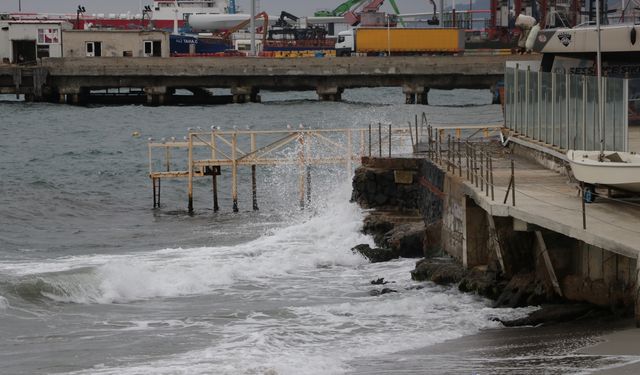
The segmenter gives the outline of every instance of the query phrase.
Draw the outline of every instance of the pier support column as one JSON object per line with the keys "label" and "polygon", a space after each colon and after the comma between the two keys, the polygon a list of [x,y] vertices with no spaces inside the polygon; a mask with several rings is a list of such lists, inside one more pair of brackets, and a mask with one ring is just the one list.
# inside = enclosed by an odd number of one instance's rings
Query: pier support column
{"label": "pier support column", "polygon": [[342,94],[344,91],[344,89],[336,86],[321,86],[316,89],[320,101],[342,101]]}
{"label": "pier support column", "polygon": [[157,86],[159,87],[147,87],[143,89],[147,97],[147,105],[153,106],[157,106],[166,104],[167,94],[167,87]]}
{"label": "pier support column", "polygon": [[428,105],[428,94],[430,89],[428,88],[424,88],[424,91],[421,93],[416,94],[416,104]]}
{"label": "pier support column", "polygon": [[428,105],[428,96],[429,88],[419,86],[409,85],[403,85],[403,92],[406,98],[405,103],[408,104],[419,104]]}
{"label": "pier support column", "polygon": [[634,312],[636,327],[640,329],[640,255],[636,260],[636,278],[634,290],[635,290],[635,299]]}
{"label": "pier support column", "polygon": [[261,102],[261,98],[259,94],[259,89],[255,87],[247,86],[237,86],[231,88],[231,92],[233,99],[233,103],[249,103],[247,102],[257,103]]}

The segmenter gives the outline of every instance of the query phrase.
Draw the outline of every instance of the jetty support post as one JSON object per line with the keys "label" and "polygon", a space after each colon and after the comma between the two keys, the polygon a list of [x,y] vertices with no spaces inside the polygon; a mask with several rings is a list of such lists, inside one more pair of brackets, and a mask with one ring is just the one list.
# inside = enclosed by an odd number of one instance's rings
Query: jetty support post
{"label": "jetty support post", "polygon": [[188,211],[190,214],[193,213],[193,179],[194,175],[193,170],[193,138],[194,134],[189,132],[188,139]]}
{"label": "jetty support post", "polygon": [[[219,210],[218,194],[217,183],[217,174],[215,169],[212,174],[212,181],[213,203],[213,208],[214,212],[218,212]],[[211,156],[212,160],[217,160],[217,136],[214,129],[211,134]]]}
{"label": "jetty support post", "polygon": [[636,269],[635,292],[635,297],[634,312],[636,327],[640,329],[640,272],[640,254],[636,260]]}
{"label": "jetty support post", "polygon": [[238,187],[237,185],[238,181],[237,158],[237,132],[234,132],[232,138],[232,190],[233,212],[235,213],[239,212],[238,205]]}
{"label": "jetty support post", "polygon": [[388,126],[388,157],[391,158],[392,139],[392,126],[390,123]]}
{"label": "jetty support post", "polygon": [[305,208],[305,179],[306,175],[305,160],[305,140],[303,132],[299,132],[298,135],[299,149],[298,154],[299,176],[299,204],[300,208]]}
{"label": "jetty support post", "polygon": [[379,152],[379,156],[381,159],[382,155],[382,124],[380,123],[378,123],[378,134]]}
{"label": "jetty support post", "polygon": [[[256,168],[256,164],[251,164],[252,178],[252,207],[255,212],[259,210],[257,198],[257,183]],[[253,153],[257,150],[256,143],[256,134],[251,132],[251,152]]]}
{"label": "jetty support post", "polygon": [[372,155],[372,125],[373,124],[369,123],[368,134],[369,137],[368,141],[369,151],[368,156],[371,157]]}
{"label": "jetty support post", "polygon": [[365,131],[366,130],[362,129],[360,131],[360,151],[359,153],[360,157],[364,156],[365,154]]}
{"label": "jetty support post", "polygon": [[353,154],[353,134],[351,129],[347,129],[347,151],[344,156],[346,158],[347,170],[347,178],[351,181],[352,166],[351,165],[351,157]]}
{"label": "jetty support post", "polygon": [[157,207],[157,203],[156,186],[156,178],[154,177],[152,177],[152,182],[153,200],[153,207],[154,209]]}

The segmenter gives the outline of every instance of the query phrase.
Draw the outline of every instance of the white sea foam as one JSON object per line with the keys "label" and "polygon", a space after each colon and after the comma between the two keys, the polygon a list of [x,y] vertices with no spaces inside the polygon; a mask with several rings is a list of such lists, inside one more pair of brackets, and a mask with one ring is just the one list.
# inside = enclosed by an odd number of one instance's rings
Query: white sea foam
{"label": "white sea foam", "polygon": [[[156,361],[133,364],[129,366],[95,368],[85,373],[110,374],[122,373],[127,374],[149,373],[170,374],[178,370],[194,374],[214,373],[227,374],[335,374],[347,372],[350,368],[350,362],[356,358],[373,357],[395,352],[414,349],[475,333],[482,329],[499,327],[499,323],[489,319],[493,317],[513,318],[522,316],[533,309],[489,309],[485,300],[475,296],[461,293],[454,289],[427,285],[423,290],[404,290],[400,293],[374,297],[351,298],[349,302],[287,308],[288,319],[262,312],[251,313],[245,320],[224,327],[222,339],[218,340],[209,348],[197,350]],[[403,285],[411,281],[403,280]]]}
{"label": "white sea foam", "polygon": [[[34,275],[52,286],[52,290],[43,291],[44,295],[57,301],[81,303],[105,303],[122,302],[159,297],[169,297],[209,293],[217,289],[230,286],[237,282],[262,282],[266,279],[282,277],[323,267],[342,266],[352,266],[367,263],[362,257],[351,252],[349,248],[359,243],[371,243],[371,239],[359,232],[363,216],[362,211],[356,205],[347,203],[350,188],[345,185],[335,191],[325,211],[319,215],[304,218],[297,222],[252,241],[235,246],[182,249],[165,249],[153,252],[114,256],[94,256],[65,258],[51,262],[21,266],[4,264],[4,269],[11,269],[20,276]],[[59,273],[42,275],[42,271]]]}
{"label": "white sea foam", "polygon": [[10,307],[9,301],[4,297],[0,295],[0,310],[5,310]]}

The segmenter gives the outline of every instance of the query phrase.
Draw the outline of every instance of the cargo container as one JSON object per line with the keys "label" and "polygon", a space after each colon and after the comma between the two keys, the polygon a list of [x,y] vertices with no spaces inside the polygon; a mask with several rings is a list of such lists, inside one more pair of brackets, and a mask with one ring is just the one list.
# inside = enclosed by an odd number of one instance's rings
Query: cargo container
{"label": "cargo container", "polygon": [[341,56],[349,56],[355,53],[371,55],[381,55],[385,54],[402,55],[437,53],[450,54],[463,52],[465,47],[465,33],[463,29],[447,28],[354,28],[339,33],[336,45],[336,55]]}

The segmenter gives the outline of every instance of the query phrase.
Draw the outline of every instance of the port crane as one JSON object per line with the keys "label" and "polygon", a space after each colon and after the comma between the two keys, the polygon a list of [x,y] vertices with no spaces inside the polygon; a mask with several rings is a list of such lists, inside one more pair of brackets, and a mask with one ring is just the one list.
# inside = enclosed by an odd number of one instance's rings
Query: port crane
{"label": "port crane", "polygon": [[341,4],[333,10],[323,10],[315,12],[314,16],[319,17],[328,17],[343,16],[347,12],[353,8],[355,8],[359,6],[367,0],[350,0]]}
{"label": "port crane", "polygon": [[[325,10],[316,12],[314,15],[318,17],[322,17],[343,16],[347,22],[352,26],[356,26],[362,22],[361,14],[373,14],[377,13],[384,2],[384,0],[350,0],[341,4],[333,10]],[[389,3],[397,15],[399,13],[399,9],[395,0],[389,0]],[[360,11],[355,11],[364,4],[365,4]]]}

